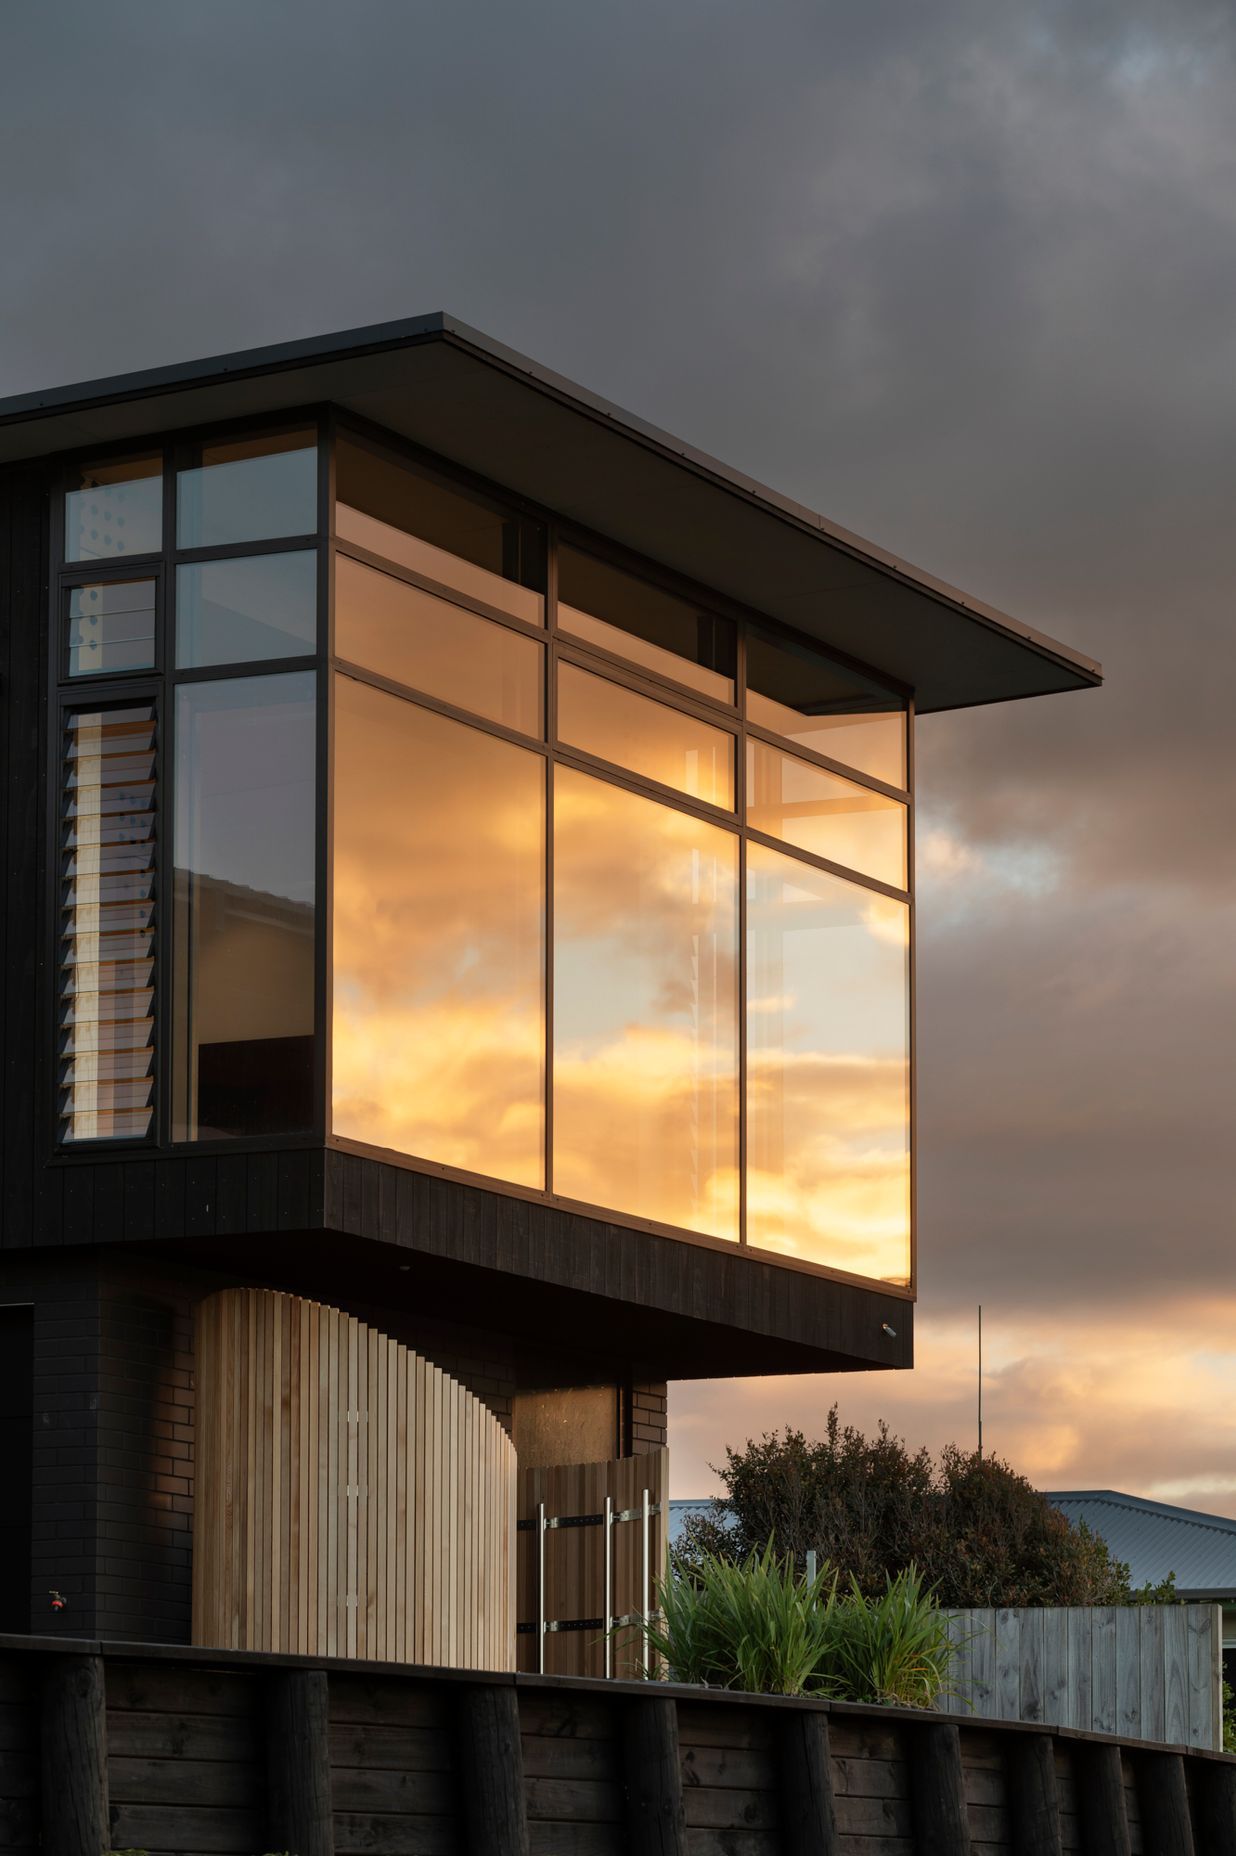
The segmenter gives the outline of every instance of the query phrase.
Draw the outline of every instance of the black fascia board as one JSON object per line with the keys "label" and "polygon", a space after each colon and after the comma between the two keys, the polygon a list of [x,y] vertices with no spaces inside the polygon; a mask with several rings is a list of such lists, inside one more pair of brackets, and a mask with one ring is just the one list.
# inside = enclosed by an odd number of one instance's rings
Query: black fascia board
{"label": "black fascia board", "polygon": [[1096,686],[1103,675],[1096,662],[907,563],[442,312],[0,400],[0,463],[141,440],[142,436],[328,402],[358,414],[564,518],[844,653],[912,691],[921,713]]}

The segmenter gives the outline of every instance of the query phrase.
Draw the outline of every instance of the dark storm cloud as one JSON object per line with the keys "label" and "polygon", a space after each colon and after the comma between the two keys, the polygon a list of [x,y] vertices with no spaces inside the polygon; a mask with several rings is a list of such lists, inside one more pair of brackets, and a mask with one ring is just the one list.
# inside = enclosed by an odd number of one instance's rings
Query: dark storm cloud
{"label": "dark storm cloud", "polygon": [[1106,662],[1106,690],[925,722],[918,765],[925,820],[980,869],[928,875],[922,906],[922,1270],[929,1320],[982,1295],[1044,1318],[1087,1297],[1103,1315],[1230,1289],[1236,1107],[1236,792],[1231,721],[1236,684],[1231,533],[1236,425],[1236,11],[1200,0],[938,1],[676,0],[521,5],[160,3],[16,0],[0,11],[0,393],[443,307]]}

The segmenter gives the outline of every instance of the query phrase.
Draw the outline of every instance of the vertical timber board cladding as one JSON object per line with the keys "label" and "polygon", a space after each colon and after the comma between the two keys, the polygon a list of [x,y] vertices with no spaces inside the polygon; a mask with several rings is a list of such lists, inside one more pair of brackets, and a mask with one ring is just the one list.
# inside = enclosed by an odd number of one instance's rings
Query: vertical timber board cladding
{"label": "vertical timber board cladding", "polygon": [[515,1453],[499,1422],[463,1387],[401,1344],[338,1310],[267,1290],[231,1289],[205,1299],[198,1311],[198,1497],[194,1531],[193,1642],[212,1647],[362,1658],[492,1670],[514,1667]]}
{"label": "vertical timber board cladding", "polygon": [[[568,1676],[604,1676],[604,1527],[578,1518],[601,1516],[608,1495],[615,1515],[639,1511],[645,1489],[652,1509],[649,1532],[649,1604],[655,1607],[657,1583],[665,1576],[668,1548],[668,1451],[664,1448],[636,1456],[601,1462],[523,1470],[519,1478],[518,1617],[521,1625],[535,1624],[538,1616],[538,1557],[535,1521],[542,1502],[547,1520],[565,1520],[567,1524],[548,1528],[545,1537],[545,1618],[570,1625],[593,1619],[592,1625],[546,1633],[544,1673]],[[624,1617],[643,1611],[642,1525],[638,1519],[613,1521],[611,1616]],[[629,1640],[618,1634],[613,1645],[612,1675],[638,1675],[641,1644],[633,1631]],[[518,1669],[529,1673],[538,1670],[537,1633],[524,1628],[518,1638]]]}

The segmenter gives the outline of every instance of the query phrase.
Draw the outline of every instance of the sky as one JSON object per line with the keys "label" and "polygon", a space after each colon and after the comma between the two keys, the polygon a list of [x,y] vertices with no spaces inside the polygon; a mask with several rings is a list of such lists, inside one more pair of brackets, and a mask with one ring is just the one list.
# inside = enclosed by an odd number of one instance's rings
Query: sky
{"label": "sky", "polygon": [[986,1443],[1046,1488],[1114,1487],[1236,1515],[1236,784],[1229,710],[1236,692],[1231,525],[1236,420],[1236,8],[1203,0],[1024,0],[1015,8],[980,0],[709,0],[420,4],[413,0],[219,0],[195,9],[153,0],[7,0],[0,21],[0,395],[442,308],[1105,664],[1105,689],[925,720],[919,727],[920,1296],[914,1373],[676,1385],[670,1391],[675,1492],[707,1494],[726,1446],[788,1421],[819,1430],[830,1403],[867,1428],[883,1417],[915,1444],[974,1438],[974,1307],[986,1310]]}

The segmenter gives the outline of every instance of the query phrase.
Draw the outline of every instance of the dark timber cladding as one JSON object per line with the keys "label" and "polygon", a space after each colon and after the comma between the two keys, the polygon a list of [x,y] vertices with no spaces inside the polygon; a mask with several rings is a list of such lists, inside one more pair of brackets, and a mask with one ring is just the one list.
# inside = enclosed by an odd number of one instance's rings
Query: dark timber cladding
{"label": "dark timber cladding", "polygon": [[[180,1258],[249,1278],[256,1266],[311,1285],[328,1300],[340,1261],[336,1233],[348,1236],[348,1295],[380,1303],[413,1290],[423,1308],[464,1309],[476,1325],[558,1345],[583,1322],[615,1351],[626,1349],[650,1378],[906,1367],[913,1359],[913,1304],[902,1294],[801,1269],[731,1246],[644,1231],[333,1150],[298,1150],[156,1157],[134,1162],[112,1160],[47,1169],[48,1219],[41,1242],[82,1247],[129,1241],[151,1257]],[[17,1234],[6,1226],[4,1244],[18,1244]],[[259,1260],[250,1239],[265,1236]]]}
{"label": "dark timber cladding", "polygon": [[[1229,1856],[1236,1843],[1231,1756],[1088,1735],[1074,1730],[923,1715],[912,1710],[743,1695],[658,1684],[474,1675],[343,1661],[8,1638],[0,1640],[0,1850],[7,1856],[98,1856],[101,1847],[246,1856],[271,1848],[311,1856],[447,1851],[463,1856],[957,1856],[1095,1856],[1100,1852],[1143,1851],[1152,1856]],[[1026,1745],[1045,1776],[1032,1817],[1023,1813]]]}

